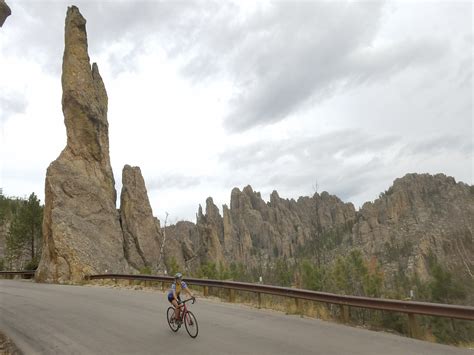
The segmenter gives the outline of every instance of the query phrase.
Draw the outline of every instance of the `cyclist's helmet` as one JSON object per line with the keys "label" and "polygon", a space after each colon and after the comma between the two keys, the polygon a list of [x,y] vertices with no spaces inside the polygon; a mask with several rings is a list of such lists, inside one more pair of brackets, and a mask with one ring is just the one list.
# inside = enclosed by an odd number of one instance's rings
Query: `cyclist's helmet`
{"label": "cyclist's helmet", "polygon": [[175,274],[175,279],[178,280],[178,279],[182,279],[182,274],[178,272],[178,273]]}

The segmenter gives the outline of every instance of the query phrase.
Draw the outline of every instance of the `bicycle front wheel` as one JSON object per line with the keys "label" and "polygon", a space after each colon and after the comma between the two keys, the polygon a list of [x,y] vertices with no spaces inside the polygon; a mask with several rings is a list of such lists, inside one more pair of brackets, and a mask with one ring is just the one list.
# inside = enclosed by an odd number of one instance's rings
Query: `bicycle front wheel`
{"label": "bicycle front wheel", "polygon": [[175,314],[175,310],[174,307],[169,307],[167,310],[167,319],[169,326],[173,332],[177,332],[179,328],[179,325],[175,323],[174,318]]}
{"label": "bicycle front wheel", "polygon": [[196,318],[192,312],[189,311],[185,313],[184,320],[185,327],[188,333],[192,338],[196,338],[198,334],[198,323]]}

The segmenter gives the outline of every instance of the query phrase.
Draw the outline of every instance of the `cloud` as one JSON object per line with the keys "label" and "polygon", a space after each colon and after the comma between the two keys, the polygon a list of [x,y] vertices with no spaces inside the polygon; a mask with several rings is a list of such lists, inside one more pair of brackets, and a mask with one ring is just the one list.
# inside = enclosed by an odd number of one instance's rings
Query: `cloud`
{"label": "cloud", "polygon": [[5,95],[3,92],[0,98],[0,124],[4,124],[8,118],[16,114],[20,114],[25,112],[27,107],[27,102],[25,97],[18,93],[10,93]]}
{"label": "cloud", "polygon": [[[219,161],[232,172],[227,179],[235,186],[242,187],[249,183],[264,194],[269,194],[274,188],[283,196],[295,197],[314,193],[314,185],[318,184],[319,192],[325,190],[347,201],[360,205],[371,197],[376,198],[380,192],[386,190],[395,178],[403,176],[408,172],[425,172],[436,173],[445,171],[459,176],[465,161],[469,161],[472,151],[472,143],[468,143],[468,137],[453,136],[448,134],[432,137],[425,137],[412,140],[397,135],[373,135],[356,130],[341,130],[318,136],[297,138],[285,141],[275,141],[267,140],[225,151],[219,157]],[[449,167],[442,163],[436,163],[436,157],[448,157],[464,157]],[[462,179],[470,179],[464,174]]]}
{"label": "cloud", "polygon": [[400,157],[417,155],[415,156],[435,156],[441,154],[447,154],[455,152],[468,158],[471,157],[474,150],[474,145],[472,138],[469,134],[463,136],[446,134],[444,135],[439,135],[432,137],[426,137],[414,142],[407,143],[404,148],[400,150],[399,155]]}
{"label": "cloud", "polygon": [[168,173],[160,176],[160,177],[151,178],[149,182],[147,181],[146,183],[148,190],[163,189],[176,189],[174,188],[182,189],[186,189],[195,186],[199,185],[201,182],[201,178],[196,176],[187,176],[179,174]]}
{"label": "cloud", "polygon": [[[112,76],[124,71],[132,71],[138,66],[137,59],[151,51],[163,51],[182,68],[180,73],[193,83],[204,84],[213,80],[225,80],[231,84],[227,112],[222,118],[223,126],[231,133],[242,132],[252,128],[276,123],[346,89],[381,81],[409,67],[423,65],[433,61],[439,61],[449,45],[437,38],[395,39],[381,42],[378,38],[383,21],[388,17],[385,2],[334,2],[314,1],[257,3],[253,5],[231,2],[199,1],[174,2],[138,1],[94,2],[85,0],[76,2],[88,22],[89,44],[92,62],[100,53],[107,62],[98,64],[111,66]],[[47,63],[47,67],[59,74],[62,49],[56,44],[62,41],[66,2],[35,3],[20,1],[18,12],[29,24],[18,29],[16,44],[11,42],[12,50],[22,53],[26,51]]]}
{"label": "cloud", "polygon": [[311,164],[315,161],[323,162],[327,159],[349,159],[369,153],[376,152],[380,149],[390,147],[398,138],[391,136],[370,136],[359,131],[355,130],[340,130],[318,136],[304,137],[299,138],[293,137],[287,140],[277,141],[268,140],[248,145],[232,148],[220,154],[219,160],[226,163],[233,169],[237,168],[244,169],[252,166],[257,167],[263,164],[272,164],[284,161],[292,160],[296,163],[301,164]]}

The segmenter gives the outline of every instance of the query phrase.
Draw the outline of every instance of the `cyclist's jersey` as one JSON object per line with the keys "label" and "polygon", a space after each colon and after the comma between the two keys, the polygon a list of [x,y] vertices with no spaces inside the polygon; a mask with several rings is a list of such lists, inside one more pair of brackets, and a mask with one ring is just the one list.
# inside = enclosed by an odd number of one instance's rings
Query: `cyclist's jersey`
{"label": "cyclist's jersey", "polygon": [[181,283],[175,283],[177,282],[172,283],[171,288],[169,291],[168,296],[168,298],[172,298],[173,296],[173,291],[177,292],[176,293],[176,296],[179,298],[181,290],[187,288],[187,284],[183,281],[179,282]]}

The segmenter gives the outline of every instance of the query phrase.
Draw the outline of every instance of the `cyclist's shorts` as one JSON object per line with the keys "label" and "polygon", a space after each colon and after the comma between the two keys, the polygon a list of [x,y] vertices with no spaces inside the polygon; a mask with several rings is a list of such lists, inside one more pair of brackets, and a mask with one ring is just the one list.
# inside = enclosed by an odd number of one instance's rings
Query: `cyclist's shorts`
{"label": "cyclist's shorts", "polygon": [[[171,293],[169,293],[168,296],[168,300],[171,304],[173,299],[173,294]],[[177,299],[178,299],[178,303],[182,302],[181,301],[180,296],[178,296]]]}

